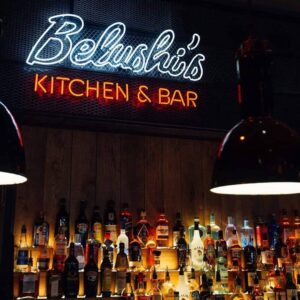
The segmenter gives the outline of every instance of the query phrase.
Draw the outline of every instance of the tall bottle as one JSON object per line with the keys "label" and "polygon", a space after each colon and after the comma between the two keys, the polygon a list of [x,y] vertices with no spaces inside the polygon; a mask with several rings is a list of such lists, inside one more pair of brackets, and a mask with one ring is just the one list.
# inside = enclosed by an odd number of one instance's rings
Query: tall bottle
{"label": "tall bottle", "polygon": [[227,248],[230,241],[231,240],[233,235],[233,231],[237,232],[237,229],[235,225],[234,226],[234,222],[233,217],[229,216],[228,215],[228,220],[227,225],[225,229],[225,239],[227,244]]}
{"label": "tall bottle", "polygon": [[228,269],[233,269],[237,270],[241,268],[242,256],[242,249],[239,243],[239,242],[236,230],[233,230],[233,234],[229,241],[228,246],[227,244],[228,250]]}
{"label": "tall bottle", "polygon": [[174,300],[174,286],[170,280],[170,275],[167,267],[165,274],[165,280],[163,284],[162,289],[163,299],[166,300]]}
{"label": "tall bottle", "polygon": [[26,233],[26,226],[24,225],[22,225],[21,230],[20,242],[17,250],[16,265],[16,271],[22,271],[24,272],[28,270],[29,248],[28,250],[28,247]]}
{"label": "tall bottle", "polygon": [[102,218],[100,212],[100,210],[98,206],[94,206],[93,214],[92,219],[92,225],[91,227],[94,233],[95,238],[98,242],[102,244],[103,242],[103,233]]}
{"label": "tall bottle", "polygon": [[194,234],[193,239],[191,243],[191,261],[192,265],[196,271],[200,271],[202,260],[203,262],[204,246],[200,236],[199,227],[199,219],[195,219],[194,228]]}
{"label": "tall bottle", "polygon": [[142,210],[140,214],[140,218],[136,226],[137,230],[137,238],[143,247],[145,247],[147,243],[149,235],[150,225],[146,218],[146,211],[144,210]]}
{"label": "tall bottle", "polygon": [[112,264],[109,257],[109,253],[107,249],[104,249],[103,252],[104,257],[101,265],[101,289],[102,297],[109,297],[111,296],[111,292],[112,274]]}
{"label": "tall bottle", "polygon": [[[90,230],[89,235],[89,237],[86,244],[85,255],[85,261],[88,262],[90,254],[91,249],[92,249],[94,253],[92,254],[94,255],[93,257],[96,264],[97,266],[98,264],[98,262],[99,250],[101,246],[101,243],[95,238],[95,234],[93,230]],[[91,227],[92,229],[92,226]]]}
{"label": "tall bottle", "polygon": [[250,237],[253,243],[254,234],[254,231],[252,227],[249,224],[249,220],[247,219],[245,219],[243,223],[243,225],[240,232],[241,238],[241,244],[242,248],[245,248],[250,242]]}
{"label": "tall bottle", "polygon": [[[195,223],[196,219],[197,220],[199,224],[198,226],[200,234],[200,236],[203,240],[206,236],[206,227],[200,224],[199,222],[199,218],[197,217],[194,218],[194,223]],[[191,245],[192,239],[193,241],[194,229],[194,224],[192,224],[193,225],[190,225],[188,229],[189,245]]]}
{"label": "tall bottle", "polygon": [[144,274],[140,272],[137,276],[137,287],[134,292],[134,299],[137,300],[145,300],[149,298],[147,296],[146,298],[146,293],[144,279]]}
{"label": "tall bottle", "polygon": [[69,241],[69,237],[70,239],[69,232],[69,214],[67,213],[66,206],[66,200],[65,198],[61,198],[59,201],[59,210],[56,216],[55,229],[55,235],[56,237],[60,229],[62,230],[67,240],[67,244]]}
{"label": "tall bottle", "polygon": [[64,263],[66,258],[67,252],[67,239],[65,235],[65,231],[63,227],[60,227],[57,234],[55,238],[54,250],[53,265],[54,269],[58,272],[63,272],[64,268]]}
{"label": "tall bottle", "polygon": [[129,245],[129,239],[126,233],[126,232],[125,228],[121,228],[120,233],[117,239],[117,247],[119,251],[120,249],[120,244],[123,243],[124,245],[124,250],[126,254],[127,255],[128,255]]}
{"label": "tall bottle", "polygon": [[126,283],[125,287],[122,291],[121,293],[122,297],[126,297],[127,299],[132,300],[134,299],[134,292],[131,282],[131,274],[132,273],[128,272],[126,274]]}
{"label": "tall bottle", "polygon": [[[179,273],[178,284],[176,289],[179,293],[179,300],[188,300],[189,298],[189,294],[190,292],[188,286],[185,281],[184,271],[182,267],[181,267],[179,271]],[[200,234],[199,235],[200,237]]]}
{"label": "tall bottle", "polygon": [[133,236],[134,236],[133,240],[130,242],[129,247],[129,266],[133,271],[141,266],[142,253],[141,252],[141,245],[138,239],[137,238],[137,232],[136,228],[134,228],[134,232]]}
{"label": "tall bottle", "polygon": [[40,214],[39,218],[36,221],[33,228],[33,245],[37,247],[40,246],[46,246],[48,245],[49,237],[49,225],[47,221],[45,220],[45,216],[43,211],[41,211]]}
{"label": "tall bottle", "polygon": [[253,241],[251,235],[250,238],[248,245],[244,247],[243,254],[244,252],[244,268],[247,272],[247,276],[246,285],[247,291],[251,292],[254,286],[254,282],[253,280],[256,274],[257,268],[257,253],[256,249],[253,245]]}
{"label": "tall bottle", "polygon": [[94,245],[92,243],[90,246],[89,256],[89,260],[84,268],[84,289],[86,297],[96,297],[97,293],[98,281],[98,268],[96,263],[94,259],[94,248],[93,250]]}
{"label": "tall bottle", "polygon": [[147,294],[149,295],[150,300],[162,300],[162,293],[159,287],[158,283],[158,279],[157,274],[155,268],[154,269],[152,275],[151,283],[151,287]]}
{"label": "tall bottle", "polygon": [[183,231],[184,233],[185,229],[185,228],[183,224],[181,219],[181,215],[180,212],[177,212],[176,214],[176,218],[175,223],[172,230],[172,245],[173,247],[177,247],[177,243],[180,236],[180,232]]}
{"label": "tall bottle", "polygon": [[79,288],[79,270],[78,272],[79,267],[78,262],[75,256],[74,249],[74,243],[70,243],[69,253],[69,257],[66,259],[64,267],[63,277],[64,285],[63,283],[65,297],[68,298],[76,298],[78,294]]}
{"label": "tall bottle", "polygon": [[79,270],[83,270],[85,265],[85,260],[84,251],[83,247],[81,243],[81,235],[79,234],[75,234],[75,238],[74,249],[75,256],[78,261],[79,266]]}
{"label": "tall bottle", "polygon": [[81,200],[80,203],[80,207],[79,214],[75,222],[75,234],[80,234],[81,238],[81,243],[85,249],[87,239],[88,237],[89,224],[85,212],[87,206],[87,202],[85,200]]}
{"label": "tall bottle", "polygon": [[157,246],[160,247],[168,247],[169,245],[169,223],[167,219],[166,220],[166,215],[163,213],[161,213],[157,221],[156,226],[156,236]]}
{"label": "tall bottle", "polygon": [[221,229],[219,232],[219,237],[217,241],[216,242],[216,254],[217,270],[219,271],[221,283],[224,288],[227,286],[228,282],[228,278],[227,259],[228,253],[227,248],[227,244],[223,237],[223,232]]}
{"label": "tall bottle", "polygon": [[116,294],[121,295],[122,292],[126,285],[126,273],[129,267],[128,260],[127,256],[125,252],[125,247],[124,243],[121,242],[119,245],[119,251],[116,258],[115,268],[116,270]]}
{"label": "tall bottle", "polygon": [[292,234],[292,227],[290,223],[289,219],[287,215],[287,211],[286,209],[282,209],[280,223],[282,236],[281,236],[284,243],[286,244],[288,240]]}
{"label": "tall bottle", "polygon": [[114,262],[114,251],[115,247],[112,240],[110,238],[110,233],[109,231],[105,233],[105,238],[103,246],[103,249],[106,249],[108,252],[108,256],[112,265]]}
{"label": "tall bottle", "polygon": [[211,229],[210,225],[207,225],[207,234],[204,240],[204,247],[207,258],[208,259],[208,263],[212,265],[213,266],[215,265],[216,255],[215,246],[215,242],[213,238],[212,237],[211,233]]}
{"label": "tall bottle", "polygon": [[215,219],[215,215],[216,214],[212,213],[210,215],[210,224],[209,224],[211,228],[211,235],[214,240],[217,240],[218,238],[218,233],[220,230],[220,228],[217,224],[216,226]]}
{"label": "tall bottle", "polygon": [[274,249],[276,243],[278,239],[280,234],[279,235],[280,227],[276,220],[276,216],[273,212],[273,214],[271,214],[270,221],[268,225],[269,233],[270,248],[273,249]]}
{"label": "tall bottle", "polygon": [[260,248],[263,252],[263,249],[269,249],[269,234],[268,227],[266,223],[262,218],[258,218],[258,220],[255,227],[256,241],[257,248]]}
{"label": "tall bottle", "polygon": [[113,242],[115,246],[117,242],[117,219],[115,209],[115,204],[113,200],[111,200],[107,202],[107,204],[104,219],[105,232],[110,232],[110,238]]}
{"label": "tall bottle", "polygon": [[180,267],[185,268],[187,263],[188,249],[188,245],[185,239],[184,230],[183,226],[180,230],[180,232],[176,247],[177,251],[178,265]]}
{"label": "tall bottle", "polygon": [[125,231],[125,232],[130,242],[132,240],[133,236],[132,216],[132,214],[129,210],[129,208],[128,203],[123,203],[122,208],[120,215],[120,227],[126,230]]}

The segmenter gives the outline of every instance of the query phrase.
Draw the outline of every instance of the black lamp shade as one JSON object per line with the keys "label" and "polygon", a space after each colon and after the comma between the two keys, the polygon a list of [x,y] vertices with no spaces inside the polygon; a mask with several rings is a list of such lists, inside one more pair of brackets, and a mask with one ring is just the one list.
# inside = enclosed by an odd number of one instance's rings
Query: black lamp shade
{"label": "black lamp shade", "polygon": [[1,140],[0,147],[0,185],[17,184],[27,181],[25,174],[25,159],[23,143],[21,134],[13,116],[4,104],[0,101],[0,136]]}
{"label": "black lamp shade", "polygon": [[289,194],[300,193],[300,138],[296,132],[283,123],[272,118],[264,116],[265,117],[248,117],[232,128],[226,136],[221,144],[216,159],[211,192],[226,194],[245,194],[249,195],[266,194]]}

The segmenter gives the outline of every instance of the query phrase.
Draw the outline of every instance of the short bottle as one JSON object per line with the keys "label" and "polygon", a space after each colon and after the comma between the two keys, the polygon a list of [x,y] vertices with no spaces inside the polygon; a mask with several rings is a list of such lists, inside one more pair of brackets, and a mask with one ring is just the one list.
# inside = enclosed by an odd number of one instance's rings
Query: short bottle
{"label": "short bottle", "polygon": [[127,256],[125,252],[125,247],[124,243],[120,243],[119,247],[119,251],[116,258],[115,268],[116,270],[116,293],[117,295],[121,295],[122,292],[125,287],[126,283],[126,273],[129,268],[128,260]]}
{"label": "short bottle", "polygon": [[26,226],[24,225],[22,225],[21,230],[20,242],[17,250],[16,265],[16,271],[18,271],[23,272],[28,270],[29,249],[28,247],[27,240],[26,231],[27,233]]}
{"label": "short bottle", "polygon": [[177,285],[176,289],[179,293],[179,300],[188,300],[189,298],[189,294],[190,292],[188,286],[185,281],[184,271],[182,267],[181,267],[179,271],[178,285]]}
{"label": "short bottle", "polygon": [[185,232],[185,229],[183,224],[182,221],[180,212],[177,212],[176,215],[176,220],[172,230],[172,245],[173,247],[177,247],[177,243],[179,238],[182,231]]}
{"label": "short bottle", "polygon": [[74,243],[70,243],[69,251],[69,255],[65,262],[63,276],[63,281],[64,293],[66,298],[76,298],[78,294],[79,288],[79,266],[78,261],[75,256],[75,254]]}
{"label": "short bottle", "polygon": [[101,264],[101,289],[102,297],[110,297],[111,295],[112,274],[112,264],[109,257],[109,251],[105,248],[103,251],[103,260]]}
{"label": "short bottle", "polygon": [[169,223],[166,217],[165,213],[161,213],[156,223],[156,238],[157,246],[160,247],[168,247],[169,245]]}
{"label": "short bottle", "polygon": [[194,234],[192,242],[190,246],[191,252],[191,262],[196,271],[199,271],[201,267],[201,265],[203,261],[204,250],[204,246],[202,240],[200,236],[199,227],[199,219],[195,219],[194,228]]}

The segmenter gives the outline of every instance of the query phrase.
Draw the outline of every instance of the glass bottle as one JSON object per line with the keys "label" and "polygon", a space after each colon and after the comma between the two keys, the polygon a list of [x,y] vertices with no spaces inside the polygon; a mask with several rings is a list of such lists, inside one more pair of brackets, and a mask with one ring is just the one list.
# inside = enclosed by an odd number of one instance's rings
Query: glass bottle
{"label": "glass bottle", "polygon": [[79,266],[78,261],[75,256],[75,250],[74,243],[70,243],[69,251],[69,255],[65,262],[63,275],[63,279],[64,285],[63,283],[65,297],[68,298],[76,298],[78,294],[79,288]]}
{"label": "glass bottle", "polygon": [[83,200],[81,200],[80,203],[80,207],[79,214],[75,222],[75,234],[80,234],[81,238],[81,243],[84,249],[86,247],[86,243],[88,236],[88,231],[89,227],[88,220],[85,213],[86,208],[87,204],[87,201]]}
{"label": "glass bottle", "polygon": [[245,300],[247,299],[245,295],[242,290],[241,281],[240,277],[238,275],[235,280],[235,287],[234,291],[230,297],[230,300]]}
{"label": "glass bottle", "polygon": [[211,235],[214,240],[217,240],[218,238],[218,232],[220,231],[220,227],[217,225],[216,225],[215,221],[215,217],[214,213],[211,213],[210,216],[210,224],[209,224],[211,228]]}
{"label": "glass bottle", "polygon": [[[122,208],[120,215],[120,227],[126,230],[125,231],[125,232],[130,242],[132,240],[133,236],[132,216],[132,214],[129,210],[129,208],[128,203],[123,203]],[[126,249],[126,244],[125,247]]]}
{"label": "glass bottle", "polygon": [[113,242],[114,246],[117,242],[117,219],[115,209],[115,205],[114,201],[111,200],[107,202],[107,204],[104,219],[104,227],[105,232],[110,232],[110,238]]}
{"label": "glass bottle", "polygon": [[37,259],[37,266],[39,271],[47,271],[49,268],[50,255],[49,250],[47,246],[48,245],[43,245],[45,246],[40,246],[38,247],[39,251],[39,255]]}
{"label": "glass bottle", "polygon": [[122,297],[126,297],[128,299],[133,300],[134,298],[134,291],[132,287],[131,280],[131,274],[132,273],[128,272],[126,274],[126,284],[124,289],[122,290],[121,295]]}
{"label": "glass bottle", "polygon": [[111,263],[113,266],[114,260],[114,250],[115,248],[113,242],[110,238],[110,232],[108,231],[109,232],[105,232],[105,238],[103,246],[103,249],[106,249],[108,251],[108,255]]}
{"label": "glass bottle", "polygon": [[81,243],[81,235],[79,234],[75,234],[75,238],[74,249],[75,256],[78,261],[79,266],[79,270],[83,270],[85,265],[85,260],[84,251],[83,247]]}
{"label": "glass bottle", "polygon": [[294,210],[294,214],[293,225],[294,235],[296,240],[300,240],[300,218],[298,210],[296,210],[298,209]]}
{"label": "glass bottle", "polygon": [[288,258],[288,249],[286,243],[284,243],[281,236],[282,236],[280,231],[279,229],[279,234],[280,234],[277,240],[276,241],[274,248],[274,258],[275,264],[277,264],[281,267],[286,259]]}
{"label": "glass bottle", "polygon": [[254,287],[253,285],[253,289],[251,293],[251,299],[254,300],[264,300],[264,293],[262,289],[259,284],[259,279],[257,274],[255,274],[253,281]]}
{"label": "glass bottle", "polygon": [[250,235],[250,240],[248,245],[244,248],[244,269],[246,270],[247,274],[247,281],[246,283],[247,287],[247,291],[251,291],[254,285],[254,281],[253,281],[256,274],[257,266],[257,254],[256,249],[253,245],[252,238]]}
{"label": "glass bottle", "polygon": [[289,219],[287,215],[287,211],[286,209],[282,209],[281,214],[280,224],[281,228],[281,236],[283,243],[285,243],[286,244],[290,236],[292,236],[292,227],[289,221]]}
{"label": "glass bottle", "polygon": [[287,296],[287,300],[297,300],[298,298],[297,292],[297,288],[294,282],[293,281],[292,275],[289,271],[287,274],[286,272],[286,288],[285,286]]}
{"label": "glass bottle", "polygon": [[92,244],[90,245],[89,254],[89,259],[85,267],[84,268],[84,289],[86,297],[96,297],[97,293],[98,281],[98,268],[96,263],[94,259],[94,248],[93,250],[94,245]]}
{"label": "glass bottle", "polygon": [[262,218],[258,218],[258,220],[255,227],[256,241],[257,248],[265,249],[269,249],[269,236],[268,227],[266,223]]}
{"label": "glass bottle", "polygon": [[203,273],[201,276],[200,294],[200,299],[206,299],[210,297],[211,293],[210,288],[206,274]]}
{"label": "glass bottle", "polygon": [[144,281],[144,274],[140,272],[137,276],[137,287],[134,292],[134,299],[137,300],[147,300],[148,298],[147,296],[146,298],[146,293]]}
{"label": "glass bottle", "polygon": [[216,300],[224,300],[225,298],[224,294],[225,295],[227,293],[225,288],[222,283],[220,271],[218,270],[217,269],[216,274],[215,283],[213,287],[213,291],[214,297]]}
{"label": "glass bottle", "polygon": [[48,245],[49,237],[49,224],[46,222],[44,212],[42,211],[41,210],[39,218],[36,221],[33,228],[33,244],[35,247],[42,246],[46,246]]}
{"label": "glass bottle", "polygon": [[167,219],[165,214],[163,213],[161,213],[156,223],[156,238],[157,246],[160,247],[168,247],[169,245],[169,222]]}
{"label": "glass bottle", "polygon": [[100,212],[100,210],[98,206],[94,206],[94,208],[92,218],[91,227],[94,232],[95,239],[101,244],[103,243],[103,231],[102,218]]}
{"label": "glass bottle", "polygon": [[138,222],[136,227],[137,229],[137,238],[139,241],[142,247],[144,247],[146,244],[148,240],[150,227],[151,227],[149,223],[146,218],[146,214],[145,210],[142,210],[140,214],[140,218]]}
{"label": "glass bottle", "polygon": [[180,267],[179,273],[178,284],[176,289],[179,293],[179,300],[188,300],[189,298],[189,290],[188,286],[185,281],[184,271],[182,267]]}
{"label": "glass bottle", "polygon": [[150,300],[161,300],[163,299],[161,290],[160,289],[158,285],[158,279],[157,274],[155,268],[153,270],[151,282],[151,287],[147,294],[148,295]]}
{"label": "glass bottle", "polygon": [[145,246],[147,250],[146,255],[146,260],[147,268],[150,270],[155,264],[155,259],[153,251],[156,249],[156,241],[155,239],[156,231],[154,227],[150,227],[149,232],[148,240]]}
{"label": "glass bottle", "polygon": [[112,274],[112,264],[109,257],[109,251],[106,249],[103,250],[103,256],[104,254],[103,260],[101,264],[101,289],[102,297],[109,297],[111,296],[111,292]]}
{"label": "glass bottle", "polygon": [[132,241],[130,242],[129,247],[129,267],[133,270],[140,267],[141,265],[142,254],[141,251],[141,246],[139,241],[137,238],[137,232],[135,228],[134,230],[134,237]]}
{"label": "glass bottle", "polygon": [[280,227],[276,220],[276,216],[273,212],[273,214],[271,214],[270,221],[268,225],[269,231],[269,236],[270,248],[273,249],[274,249],[276,243],[279,236],[279,229]]}
{"label": "glass bottle", "polygon": [[129,267],[128,260],[127,256],[125,252],[125,247],[124,243],[120,243],[119,247],[119,251],[116,258],[115,268],[116,270],[116,294],[121,295],[122,292],[125,287],[126,283],[126,273]]}
{"label": "glass bottle", "polygon": [[[89,233],[89,237],[86,244],[85,255],[85,261],[88,262],[90,254],[89,252],[93,249],[93,258],[97,266],[98,266],[98,262],[99,250],[101,246],[100,242],[95,238],[95,234],[93,230],[91,229]],[[92,229],[92,226],[91,227]],[[91,247],[92,245],[92,248]]]}
{"label": "glass bottle", "polygon": [[242,253],[242,249],[240,245],[239,244],[238,238],[236,230],[233,230],[233,234],[231,238],[229,239],[227,244],[228,250],[228,269],[239,269],[241,266]]}
{"label": "glass bottle", "polygon": [[252,239],[252,246],[253,244],[254,231],[253,229],[249,224],[249,220],[245,219],[243,223],[243,225],[240,232],[241,240],[241,244],[242,248],[244,248],[248,245],[250,241],[250,236]]}
{"label": "glass bottle", "polygon": [[172,230],[172,245],[173,247],[177,247],[177,243],[180,236],[182,230],[184,233],[185,229],[181,219],[181,215],[180,212],[177,212],[176,215],[176,220]]}
{"label": "glass bottle", "polygon": [[124,249],[124,250],[126,254],[127,255],[128,255],[129,245],[129,239],[126,233],[125,228],[121,228],[120,233],[117,239],[117,247],[119,251],[120,245],[122,243],[123,243],[125,248]]}
{"label": "glass bottle", "polygon": [[205,251],[208,261],[208,263],[212,265],[213,266],[215,265],[216,255],[215,246],[215,242],[211,235],[211,229],[210,225],[207,225],[207,234],[204,240],[204,247]]}
{"label": "glass bottle", "polygon": [[195,291],[199,289],[199,286],[196,280],[195,268],[191,268],[191,274],[188,282],[188,286],[190,291],[190,296],[194,290]]}
{"label": "glass bottle", "polygon": [[47,278],[47,297],[50,299],[60,299],[63,295],[62,277],[62,273],[55,270],[50,270],[52,271],[48,271]]}
{"label": "glass bottle", "polygon": [[69,237],[70,239],[69,232],[69,214],[67,213],[66,206],[66,200],[65,198],[61,198],[59,201],[59,210],[56,216],[55,227],[55,235],[56,237],[60,229],[62,230],[67,240],[67,244],[69,241]]}
{"label": "glass bottle", "polygon": [[23,272],[28,270],[29,248],[28,250],[28,247],[26,233],[26,226],[24,225],[22,225],[21,229],[21,233],[19,246],[17,250],[16,265],[16,271],[18,271]]}
{"label": "glass bottle", "polygon": [[188,245],[185,239],[184,232],[184,228],[182,228],[181,227],[180,232],[176,247],[177,250],[178,266],[181,267],[185,268],[187,264]]}
{"label": "glass bottle", "polygon": [[205,238],[206,234],[206,227],[200,224],[199,222],[199,218],[197,217],[195,217],[194,220],[194,224],[190,225],[188,229],[189,243],[190,246],[193,239],[194,233],[194,227],[195,221],[197,221],[199,225],[198,226],[200,234],[200,236],[203,240]]}
{"label": "glass bottle", "polygon": [[217,269],[220,274],[220,275],[222,286],[226,287],[228,283],[228,279],[227,260],[228,253],[227,248],[227,244],[223,237],[223,232],[221,229],[219,232],[219,238],[216,242],[216,255]]}
{"label": "glass bottle", "polygon": [[170,280],[170,275],[167,267],[165,274],[165,280],[162,286],[162,290],[163,298],[165,300],[174,300],[174,286]]}
{"label": "glass bottle", "polygon": [[65,231],[62,226],[60,228],[55,238],[54,249],[53,265],[54,269],[58,272],[63,272],[64,268],[64,263],[66,258],[67,252],[67,239],[65,235]]}
{"label": "glass bottle", "polygon": [[202,240],[200,236],[199,227],[199,219],[195,219],[194,228],[194,234],[193,239],[191,243],[190,250],[191,248],[191,263],[197,272],[198,271],[200,270],[203,259],[204,250],[204,246]]}
{"label": "glass bottle", "polygon": [[233,233],[234,231],[237,232],[237,229],[235,225],[234,226],[234,222],[233,217],[229,216],[228,217],[228,221],[227,225],[225,229],[225,239],[227,244],[227,248],[233,236]]}

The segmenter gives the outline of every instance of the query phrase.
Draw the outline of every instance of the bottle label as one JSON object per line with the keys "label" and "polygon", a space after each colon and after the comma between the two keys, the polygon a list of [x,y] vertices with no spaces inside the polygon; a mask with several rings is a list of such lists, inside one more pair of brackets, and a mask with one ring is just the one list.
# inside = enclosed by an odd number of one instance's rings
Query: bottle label
{"label": "bottle label", "polygon": [[78,233],[82,234],[86,234],[88,230],[88,224],[86,223],[80,223],[76,225],[78,226],[77,227]]}
{"label": "bottle label", "polygon": [[262,251],[261,255],[262,259],[262,263],[266,265],[272,265],[273,263],[273,252],[269,250],[264,250],[266,251]]}
{"label": "bottle label", "polygon": [[207,247],[206,252],[207,258],[209,263],[212,264],[214,263],[215,259],[215,249],[213,244],[209,244]]}
{"label": "bottle label", "polygon": [[117,230],[116,225],[105,225],[105,230],[106,232],[110,232],[110,238],[113,242],[115,245],[117,241]]}
{"label": "bottle label", "polygon": [[78,281],[79,283],[79,275],[77,270],[71,270],[67,272],[66,280],[68,284],[72,284],[72,285],[77,283]]}
{"label": "bottle label", "polygon": [[286,290],[287,294],[287,300],[296,300],[298,299],[297,290],[295,289],[288,289]]}
{"label": "bottle label", "polygon": [[149,232],[147,226],[144,224],[143,224],[140,229],[137,236],[138,240],[144,245],[146,244],[148,240]]}
{"label": "bottle label", "polygon": [[24,250],[19,249],[18,252],[17,261],[17,265],[28,265],[28,249],[24,249]]}
{"label": "bottle label", "polygon": [[55,251],[56,255],[61,256],[65,256],[67,244],[66,241],[56,241],[56,247]]}
{"label": "bottle label", "polygon": [[48,242],[48,235],[49,237],[48,226],[45,224],[43,224],[39,226],[35,226],[34,229],[35,234],[34,235],[34,242],[35,246],[45,246]]}
{"label": "bottle label", "polygon": [[114,213],[113,212],[109,212],[108,215],[108,220],[110,221],[114,221]]}
{"label": "bottle label", "polygon": [[222,246],[218,246],[217,250],[218,256],[218,257],[222,257],[227,258],[227,249],[226,249],[224,245],[224,247]]}
{"label": "bottle label", "polygon": [[55,255],[53,261],[55,270],[57,270],[59,272],[63,272],[64,268],[64,264],[66,257],[65,255]]}
{"label": "bottle label", "polygon": [[165,225],[158,225],[156,228],[156,239],[159,240],[168,240],[169,236],[169,227]]}
{"label": "bottle label", "polygon": [[254,285],[254,280],[256,273],[257,272],[248,272],[247,275],[247,283],[248,287],[253,287]]}
{"label": "bottle label", "polygon": [[141,254],[140,245],[136,244],[138,245],[131,245],[129,251],[129,255],[130,261],[135,261],[137,262],[141,260]]}
{"label": "bottle label", "polygon": [[88,282],[93,283],[97,282],[97,271],[88,271],[86,274],[86,278]]}
{"label": "bottle label", "polygon": [[173,231],[173,247],[176,247],[180,236],[180,232],[178,231]]}
{"label": "bottle label", "polygon": [[25,294],[31,294],[35,292],[36,276],[36,274],[28,273],[30,274],[24,274],[23,277],[23,284],[22,293]]}
{"label": "bottle label", "polygon": [[110,291],[111,287],[112,273],[111,269],[107,268],[103,270],[102,271],[102,291],[106,291],[104,292]]}
{"label": "bottle label", "polygon": [[60,276],[58,275],[52,275],[49,280],[50,288],[50,295],[48,296],[54,297],[58,297],[59,295],[59,286]]}
{"label": "bottle label", "polygon": [[191,258],[193,266],[198,266],[202,263],[203,259],[203,250],[200,246],[196,247],[198,246],[191,248]]}
{"label": "bottle label", "polygon": [[295,235],[296,239],[300,239],[300,228],[296,228],[298,229],[295,229]]}
{"label": "bottle label", "polygon": [[97,222],[96,221],[93,225],[94,235],[95,233],[95,239],[100,242],[103,242],[102,228],[102,224]]}
{"label": "bottle label", "polygon": [[126,271],[117,271],[116,278],[116,290],[117,294],[121,294],[126,285]]}

